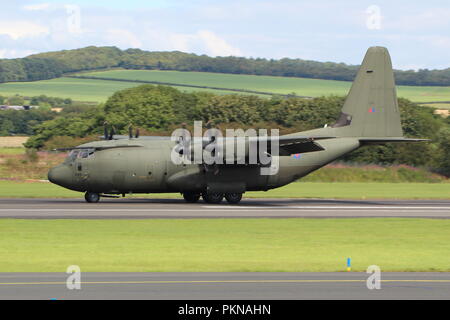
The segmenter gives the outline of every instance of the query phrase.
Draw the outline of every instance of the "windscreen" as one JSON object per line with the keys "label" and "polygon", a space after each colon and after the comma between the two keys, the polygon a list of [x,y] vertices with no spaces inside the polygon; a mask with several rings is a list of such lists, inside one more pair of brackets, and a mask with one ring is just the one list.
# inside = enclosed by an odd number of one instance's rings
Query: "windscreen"
{"label": "windscreen", "polygon": [[75,149],[77,150],[72,150],[68,155],[68,156],[65,161],[66,163],[70,163],[75,161],[77,159],[86,159],[91,158],[94,156],[95,150],[93,149]]}

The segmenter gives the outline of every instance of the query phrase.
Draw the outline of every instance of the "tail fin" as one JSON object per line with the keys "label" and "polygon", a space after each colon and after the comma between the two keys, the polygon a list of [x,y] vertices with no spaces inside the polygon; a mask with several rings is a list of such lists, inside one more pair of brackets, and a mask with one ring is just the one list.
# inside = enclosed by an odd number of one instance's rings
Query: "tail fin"
{"label": "tail fin", "polygon": [[363,138],[368,137],[402,137],[403,133],[400,121],[400,116],[391,59],[387,49],[383,47],[371,47],[368,50],[351,88],[344,105],[340,118],[333,126],[336,130],[337,136],[350,137],[359,137]]}

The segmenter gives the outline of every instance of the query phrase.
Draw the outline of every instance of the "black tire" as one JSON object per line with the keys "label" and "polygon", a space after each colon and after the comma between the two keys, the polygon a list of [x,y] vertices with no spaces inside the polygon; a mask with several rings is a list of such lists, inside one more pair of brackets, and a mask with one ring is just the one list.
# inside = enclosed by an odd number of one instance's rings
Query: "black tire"
{"label": "black tire", "polygon": [[224,194],[222,193],[203,193],[202,196],[203,200],[207,203],[212,204],[217,204],[221,203],[224,197]]}
{"label": "black tire", "polygon": [[186,202],[191,203],[196,203],[198,202],[200,198],[200,194],[198,193],[186,192],[182,194]]}
{"label": "black tire", "polygon": [[98,203],[100,199],[100,195],[97,193],[90,192],[86,192],[85,194],[85,198],[86,202],[91,203]]}
{"label": "black tire", "polygon": [[229,193],[225,194],[225,196],[226,199],[229,204],[238,204],[242,199],[242,193]]}

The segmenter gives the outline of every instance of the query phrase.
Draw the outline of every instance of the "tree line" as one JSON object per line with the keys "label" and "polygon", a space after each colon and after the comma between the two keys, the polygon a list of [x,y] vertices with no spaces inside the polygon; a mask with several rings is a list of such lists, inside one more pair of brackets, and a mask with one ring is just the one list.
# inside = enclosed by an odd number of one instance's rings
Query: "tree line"
{"label": "tree line", "polygon": [[[307,60],[284,58],[279,60],[258,58],[228,57],[214,57],[185,53],[177,51],[171,52],[153,52],[136,49],[121,50],[115,47],[92,47],[37,54],[19,59],[0,59],[0,82],[25,81],[42,80],[56,78],[68,73],[118,67],[129,69],[148,69],[208,72],[238,74],[263,75],[353,81],[359,66],[330,62],[319,62]],[[395,71],[397,84],[404,85],[450,86],[450,68],[442,70],[421,70]]]}
{"label": "tree line", "polygon": [[[102,135],[104,121],[114,127],[118,134],[127,134],[129,124],[140,129],[142,134],[161,135],[169,135],[175,129],[186,123],[189,129],[196,120],[210,123],[221,129],[228,128],[279,128],[282,134],[312,129],[335,123],[344,102],[344,97],[334,96],[305,99],[294,97],[285,98],[275,96],[269,99],[246,95],[217,95],[205,92],[186,93],[171,87],[148,85],[136,87],[116,92],[107,102],[96,107],[83,110],[68,110],[50,120],[44,121],[33,127],[34,134],[25,145],[30,148],[41,148],[70,147],[75,145],[83,138],[90,137],[95,140]],[[399,99],[402,125],[406,136],[432,139],[432,143],[408,144],[400,144],[370,147],[364,147],[347,156],[344,160],[359,163],[395,164],[405,164],[430,168],[434,171],[450,176],[450,118],[445,119],[433,114],[433,109],[419,106],[405,99]]]}

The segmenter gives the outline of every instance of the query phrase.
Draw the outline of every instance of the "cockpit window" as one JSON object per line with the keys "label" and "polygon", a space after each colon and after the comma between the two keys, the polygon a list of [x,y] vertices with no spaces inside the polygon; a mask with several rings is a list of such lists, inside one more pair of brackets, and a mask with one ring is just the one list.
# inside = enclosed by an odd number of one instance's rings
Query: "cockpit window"
{"label": "cockpit window", "polygon": [[71,151],[66,159],[66,162],[72,162],[76,160],[77,158],[79,159],[83,159],[92,158],[94,155],[95,150],[93,149],[76,149]]}
{"label": "cockpit window", "polygon": [[82,159],[87,158],[88,158],[88,151],[86,150],[82,150],[79,154],[79,158],[84,158]]}
{"label": "cockpit window", "polygon": [[75,160],[77,157],[80,151],[78,150],[72,150],[69,154],[67,160],[71,162]]}
{"label": "cockpit window", "polygon": [[78,154],[78,158],[84,159],[88,158],[92,158],[94,155],[94,149],[81,149],[79,153]]}

